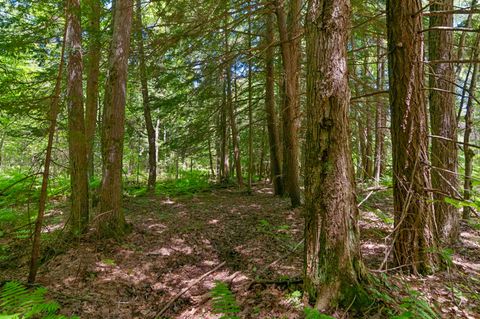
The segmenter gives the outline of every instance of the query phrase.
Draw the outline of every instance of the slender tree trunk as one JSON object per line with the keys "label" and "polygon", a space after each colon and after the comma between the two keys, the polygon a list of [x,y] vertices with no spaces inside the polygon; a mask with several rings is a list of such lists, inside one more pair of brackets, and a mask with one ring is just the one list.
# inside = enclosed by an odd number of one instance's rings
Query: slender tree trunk
{"label": "slender tree trunk", "polygon": [[226,81],[224,81],[223,92],[223,97],[221,109],[219,118],[220,142],[220,150],[219,154],[220,156],[219,163],[220,168],[219,181],[222,183],[228,183],[229,179],[229,156],[228,139],[227,110],[226,85]]}
{"label": "slender tree trunk", "polygon": [[62,77],[64,65],[64,59],[66,43],[66,36],[68,25],[66,21],[64,30],[62,50],[61,49],[60,61],[54,90],[51,101],[50,110],[48,116],[50,123],[48,131],[48,138],[44,166],[44,170],[42,176],[42,182],[40,191],[38,212],[33,237],[31,257],[29,267],[28,283],[32,284],[35,282],[38,269],[38,260],[40,255],[41,245],[41,235],[48,193],[48,184],[54,137],[56,129],[60,98]]}
{"label": "slender tree trunk", "polygon": [[[432,172],[432,188],[439,191],[433,194],[434,199],[435,217],[439,239],[451,244],[457,241],[459,236],[459,213],[456,207],[444,201],[445,196],[455,197],[458,191],[457,168],[457,146],[455,142],[457,138],[457,128],[455,102],[453,93],[455,80],[454,65],[450,63],[434,63],[430,65],[432,73],[429,78],[430,87],[435,89],[429,92],[431,131],[432,135],[443,137],[447,139],[432,138],[431,154]],[[429,61],[453,60],[453,33],[449,31],[429,31]],[[453,27],[453,15],[449,14],[430,16],[430,27]],[[447,11],[453,9],[453,0],[438,0],[430,6],[430,11]]]}
{"label": "slender tree trunk", "polygon": [[285,76],[285,102],[282,106],[283,134],[283,161],[284,185],[290,197],[292,206],[295,207],[301,205],[301,198],[299,182],[299,149],[298,142],[299,110],[299,86],[300,64],[300,37],[301,27],[300,23],[302,4],[302,0],[290,0],[288,15],[287,18],[284,10],[285,0],[275,0],[275,4],[281,44],[281,49],[283,65]]}
{"label": "slender tree trunk", "polygon": [[[478,68],[478,63],[474,63],[471,80],[468,92],[469,92],[467,102],[466,111],[464,119],[465,119],[464,144],[465,169],[464,186],[464,201],[470,201],[472,193],[472,180],[474,151],[469,147],[473,124],[473,102],[477,86]],[[478,59],[480,55],[480,34],[476,40],[473,57],[474,59]],[[463,209],[463,219],[469,219],[472,211],[472,207],[464,206]]]}
{"label": "slender tree trunk", "polygon": [[423,273],[429,270],[434,264],[434,253],[436,247],[434,239],[433,213],[432,196],[428,191],[431,187],[428,153],[428,137],[427,112],[424,93],[423,73],[423,45],[422,18],[418,13],[422,7],[421,0],[407,0],[401,1],[387,0],[387,20],[388,48],[391,119],[394,195],[394,220],[395,228],[393,236],[393,249],[394,265],[403,267],[402,269],[415,273]]}
{"label": "slender tree trunk", "polygon": [[[374,175],[374,179],[377,184],[379,183],[383,173],[385,158],[385,132],[387,123],[386,122],[386,109],[381,96],[379,95],[376,100],[375,121],[375,146]],[[380,36],[377,40],[377,57],[378,61],[377,68],[377,82],[376,84],[378,92],[383,90],[384,74],[384,62],[381,57],[382,53],[381,46],[381,41]]]}
{"label": "slender tree trunk", "polygon": [[[252,94],[253,96],[252,87],[252,56],[251,52],[252,46],[252,40],[251,36],[252,30],[251,12],[249,10],[248,15],[248,53],[249,51],[248,58],[249,56],[248,63],[248,122],[249,130],[248,151],[249,155],[248,170],[248,191],[249,195],[252,191],[252,181],[254,172],[253,143],[253,117]],[[249,0],[249,7],[251,6],[251,2]]]}
{"label": "slender tree trunk", "polygon": [[98,231],[100,235],[108,237],[112,236],[116,237],[122,235],[125,230],[125,220],[122,208],[122,171],[123,143],[125,128],[125,111],[128,62],[132,20],[133,0],[116,0],[111,49],[109,57],[109,71],[106,84],[102,135],[103,155],[103,170],[100,199],[100,211],[97,217],[98,223]]}
{"label": "slender tree trunk", "polygon": [[305,189],[305,275],[304,286],[311,302],[315,302],[315,308],[322,310],[340,304],[346,306],[351,305],[355,300],[361,301],[366,295],[360,284],[365,271],[360,255],[358,217],[359,212],[356,203],[353,163],[351,155],[348,117],[350,98],[350,91],[348,86],[347,45],[350,20],[350,0],[310,0],[306,18],[307,42],[307,131],[306,136]]}
{"label": "slender tree trunk", "polygon": [[215,177],[215,172],[213,162],[213,157],[211,147],[211,139],[209,135],[208,140],[208,144],[209,158],[210,170],[212,178],[213,180]]}
{"label": "slender tree trunk", "polygon": [[228,37],[228,33],[225,29],[225,49],[227,53],[226,71],[226,86],[227,92],[226,103],[228,115],[230,123],[233,150],[234,162],[236,171],[237,181],[239,187],[243,186],[243,180],[241,162],[241,158],[239,142],[239,137],[237,127],[233,102],[232,84],[232,80],[229,42]]}
{"label": "slender tree trunk", "polygon": [[88,52],[86,56],[86,64],[87,82],[86,86],[85,121],[86,154],[87,155],[89,180],[92,180],[94,175],[94,145],[99,95],[99,82],[101,50],[100,17],[101,18],[102,5],[100,0],[87,0],[85,3],[85,10],[87,11],[88,19],[88,24],[87,31],[90,37]]}
{"label": "slender tree trunk", "polygon": [[156,147],[155,130],[152,121],[148,88],[148,83],[146,67],[142,29],[143,29],[141,6],[141,0],[136,0],[137,30],[137,42],[139,58],[139,67],[141,83],[141,87],[143,102],[143,111],[147,133],[148,145],[148,168],[149,174],[147,188],[149,192],[153,192],[155,190],[156,176]]}
{"label": "slender tree trunk", "polygon": [[275,195],[282,196],[284,195],[284,186],[281,165],[281,153],[280,139],[278,129],[278,125],[277,114],[275,106],[275,91],[274,56],[274,49],[273,45],[274,39],[274,23],[273,14],[267,12],[266,35],[266,42],[267,48],[265,54],[265,72],[266,76],[265,101],[265,107],[267,122],[269,144],[270,156],[271,177]]}
{"label": "slender tree trunk", "polygon": [[75,235],[83,233],[87,230],[89,218],[88,183],[88,173],[85,131],[85,125],[83,101],[83,92],[82,75],[83,63],[81,41],[81,34],[82,32],[80,24],[81,14],[79,0],[67,0],[67,17],[68,21],[67,36],[67,48],[68,55],[67,80],[68,131],[70,172],[71,196],[71,209],[69,223],[70,232]]}

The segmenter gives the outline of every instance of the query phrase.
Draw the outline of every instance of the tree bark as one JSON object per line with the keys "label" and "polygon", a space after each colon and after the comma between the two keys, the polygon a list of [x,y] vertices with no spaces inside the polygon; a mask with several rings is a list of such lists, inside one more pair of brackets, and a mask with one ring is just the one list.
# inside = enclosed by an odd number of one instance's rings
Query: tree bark
{"label": "tree bark", "polygon": [[[252,190],[252,182],[254,171],[253,144],[253,117],[252,94],[253,96],[252,87],[252,56],[251,52],[252,48],[252,36],[251,38],[252,29],[251,12],[249,9],[248,16],[248,64],[248,125],[249,129],[248,150],[249,155],[248,164],[248,193],[251,194]],[[251,7],[251,2],[249,1],[247,6]]]}
{"label": "tree bark", "polygon": [[81,36],[82,32],[80,24],[81,17],[80,4],[80,0],[68,0],[66,5],[68,23],[67,34],[67,49],[68,55],[67,78],[67,92],[68,126],[69,156],[70,168],[71,200],[71,209],[69,221],[69,229],[72,234],[77,235],[83,233],[87,230],[89,221],[88,180],[88,172],[85,129],[85,125],[83,101],[83,91],[82,76],[83,62],[81,42]]}
{"label": "tree bark", "polygon": [[307,119],[305,177],[305,209],[306,213],[305,230],[305,273],[304,288],[316,308],[322,310],[339,304],[347,306],[366,297],[360,284],[365,271],[360,255],[358,217],[359,212],[356,203],[353,163],[351,153],[348,117],[350,98],[350,91],[348,86],[347,45],[350,20],[350,0],[310,0],[307,13],[306,25],[307,59]]}
{"label": "tree bark", "polygon": [[[441,136],[451,140],[433,138],[431,147],[432,179],[432,188],[441,191],[433,193],[437,234],[440,240],[452,244],[458,240],[459,234],[459,213],[456,207],[444,201],[445,196],[456,197],[458,185],[457,174],[457,146],[455,142],[457,138],[457,128],[455,102],[453,93],[455,80],[454,65],[447,63],[430,63],[432,73],[429,78],[429,87],[441,90],[429,90],[429,96],[431,131],[432,135]],[[449,31],[433,31],[429,31],[429,61],[453,60],[453,33]],[[453,27],[453,14],[448,14],[429,17],[430,28],[440,26]],[[430,11],[453,10],[453,0],[438,0],[430,6]]]}
{"label": "tree bark", "polygon": [[155,190],[156,176],[156,144],[155,131],[152,120],[148,87],[148,81],[146,67],[142,29],[143,29],[141,6],[141,0],[136,0],[137,30],[137,42],[139,58],[139,66],[143,104],[143,111],[147,133],[148,145],[148,179],[147,188],[149,192],[153,192]]}
{"label": "tree bark", "polygon": [[282,105],[283,137],[283,162],[284,184],[290,198],[293,207],[301,205],[301,198],[299,182],[299,149],[298,142],[299,112],[299,95],[300,55],[300,39],[301,27],[300,23],[302,4],[302,0],[290,0],[288,14],[287,18],[285,11],[285,0],[275,0],[275,4],[281,45],[282,60],[285,77],[285,86],[284,105]]}
{"label": "tree bark", "polygon": [[122,171],[123,143],[125,128],[125,110],[128,69],[128,63],[133,6],[133,0],[116,0],[114,12],[114,19],[112,41],[109,57],[109,71],[106,83],[102,137],[103,155],[103,170],[100,199],[100,211],[97,217],[99,235],[107,237],[116,237],[122,235],[125,230],[125,220],[122,208]]}
{"label": "tree bark", "polygon": [[[464,143],[465,170],[464,185],[464,200],[469,201],[472,196],[472,187],[473,159],[475,154],[473,150],[469,147],[473,124],[473,103],[477,85],[478,69],[478,63],[474,63],[471,80],[468,92],[469,92],[464,120],[465,120]],[[477,36],[474,51],[474,58],[477,59],[480,55],[480,36]],[[464,206],[463,209],[462,216],[465,220],[470,218],[472,212],[472,208],[468,206]]]}
{"label": "tree bark", "polygon": [[99,82],[101,50],[100,20],[101,16],[102,5],[100,0],[88,0],[84,2],[88,17],[88,21],[87,32],[89,33],[90,39],[88,51],[86,57],[86,65],[87,81],[86,85],[85,120],[86,155],[87,154],[89,180],[92,180],[94,175],[94,155],[93,151],[96,126],[99,95]]}
{"label": "tree bark", "polygon": [[393,236],[393,261],[395,266],[402,266],[404,270],[414,273],[425,273],[434,265],[434,253],[436,247],[434,239],[433,213],[432,196],[427,190],[431,188],[428,153],[428,137],[427,112],[424,93],[423,70],[423,33],[418,32],[422,30],[422,16],[417,14],[423,6],[420,0],[405,0],[400,2],[395,0],[387,0],[387,25],[390,94],[391,120],[394,196],[394,220],[395,228]]}
{"label": "tree bark", "polygon": [[275,82],[274,59],[274,49],[273,45],[274,39],[274,21],[272,13],[268,12],[267,14],[266,31],[266,42],[267,48],[265,54],[265,72],[266,76],[265,101],[265,107],[267,123],[270,155],[270,159],[271,177],[275,195],[282,196],[284,195],[284,187],[281,163],[281,153],[280,139],[278,129],[278,124],[277,114],[275,106]]}
{"label": "tree bark", "polygon": [[[375,140],[374,179],[377,184],[379,184],[381,178],[385,167],[385,134],[386,129],[387,121],[386,123],[387,116],[386,107],[383,102],[382,98],[379,94],[376,99],[375,122]],[[377,81],[376,86],[378,91],[383,91],[384,75],[384,62],[382,58],[381,41],[380,36],[377,40],[377,57],[378,61],[377,66]]]}
{"label": "tree bark", "polygon": [[62,84],[62,77],[64,66],[64,60],[68,22],[65,22],[62,47],[61,51],[60,60],[55,86],[51,101],[50,110],[48,116],[50,123],[48,131],[48,138],[42,178],[42,182],[39,197],[39,204],[37,218],[35,222],[35,228],[33,236],[32,249],[29,267],[28,283],[31,284],[35,283],[38,267],[38,260],[40,255],[41,245],[41,235],[48,193],[48,184],[54,137],[56,129],[59,110],[60,96]]}

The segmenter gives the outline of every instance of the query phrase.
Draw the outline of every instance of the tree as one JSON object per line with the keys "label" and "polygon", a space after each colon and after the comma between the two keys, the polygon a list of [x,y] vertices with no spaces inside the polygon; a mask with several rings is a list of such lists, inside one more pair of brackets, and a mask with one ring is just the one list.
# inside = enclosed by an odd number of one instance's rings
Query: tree
{"label": "tree", "polygon": [[141,6],[141,0],[136,0],[137,30],[136,34],[137,36],[137,41],[139,60],[139,68],[141,84],[141,88],[143,101],[143,111],[147,133],[148,145],[148,172],[149,170],[147,186],[149,192],[153,192],[155,188],[156,178],[156,144],[155,131],[152,120],[149,97],[148,86],[148,80],[147,76],[143,38],[143,30]]}
{"label": "tree", "polygon": [[304,287],[310,299],[319,310],[341,303],[347,306],[356,298],[361,295],[360,283],[364,275],[364,267],[360,256],[358,220],[358,209],[356,203],[353,164],[349,142],[349,128],[348,115],[350,99],[350,91],[348,86],[347,45],[350,20],[350,0],[309,0],[306,22],[307,64],[307,123],[305,155],[305,272]]}
{"label": "tree", "polygon": [[[429,80],[430,84],[429,99],[432,140],[431,153],[432,175],[432,186],[435,191],[433,195],[434,200],[435,216],[439,238],[453,244],[459,238],[459,223],[458,208],[444,201],[445,197],[456,197],[458,192],[457,167],[457,128],[454,95],[454,86],[455,80],[454,65],[450,63],[432,62],[442,60],[453,60],[453,35],[451,31],[439,30],[430,30],[429,35],[429,45],[430,75]],[[430,28],[441,27],[453,28],[453,14],[443,14],[430,16]],[[430,11],[453,11],[453,0],[442,0],[434,2],[430,7]]]}
{"label": "tree", "polygon": [[[385,133],[387,122],[387,117],[386,106],[381,96],[379,94],[376,99],[375,118],[375,144],[374,157],[375,155],[374,164],[374,179],[377,184],[379,183],[385,168],[386,149],[385,144]],[[383,53],[381,49],[382,45],[381,37],[377,37],[377,69],[376,88],[378,92],[383,91],[384,83],[384,78],[385,64],[382,58]]]}
{"label": "tree", "polygon": [[82,73],[83,63],[81,42],[80,9],[80,0],[67,0],[67,22],[68,20],[67,37],[68,63],[67,68],[67,96],[68,118],[68,134],[69,148],[70,170],[71,196],[71,216],[69,220],[70,229],[73,234],[79,234],[87,231],[89,216],[87,159],[83,99],[83,94]]}
{"label": "tree", "polygon": [[267,122],[270,156],[270,163],[271,177],[275,195],[283,196],[284,192],[284,187],[282,175],[281,158],[281,150],[279,132],[278,133],[277,114],[275,108],[275,97],[274,50],[273,43],[274,39],[273,14],[267,11],[266,18],[266,43],[267,47],[265,53],[265,74],[266,78],[265,87],[265,109]]}
{"label": "tree", "polygon": [[393,263],[405,270],[415,273],[423,273],[430,269],[434,261],[433,254],[435,250],[432,201],[430,173],[429,169],[427,113],[424,92],[423,45],[422,20],[421,13],[422,4],[420,0],[406,0],[401,2],[393,0],[387,0],[387,25],[390,95],[393,172],[394,211],[393,258]]}
{"label": "tree", "polygon": [[275,0],[275,6],[281,46],[281,53],[285,80],[284,84],[284,103],[282,107],[283,137],[283,164],[284,184],[290,198],[293,207],[299,206],[301,203],[299,180],[299,169],[298,165],[299,157],[298,135],[299,117],[299,89],[300,61],[301,51],[300,42],[301,24],[300,24],[302,4],[302,0],[290,0],[288,11],[288,16],[285,11],[285,0]]}
{"label": "tree", "polygon": [[105,89],[105,96],[103,117],[102,134],[103,170],[100,197],[100,209],[97,217],[99,234],[103,236],[120,236],[125,230],[125,220],[122,208],[122,171],[123,141],[125,129],[125,114],[126,90],[128,63],[133,6],[133,0],[116,0],[114,10],[112,43],[111,44],[108,62],[108,74]]}
{"label": "tree", "polygon": [[89,179],[92,179],[94,175],[94,141],[97,118],[97,113],[99,101],[99,78],[100,74],[101,44],[100,21],[102,9],[101,0],[87,0],[86,2],[85,8],[88,18],[88,25],[86,29],[90,37],[89,45],[85,63],[87,76],[86,91],[85,114],[85,127],[86,149],[88,164]]}

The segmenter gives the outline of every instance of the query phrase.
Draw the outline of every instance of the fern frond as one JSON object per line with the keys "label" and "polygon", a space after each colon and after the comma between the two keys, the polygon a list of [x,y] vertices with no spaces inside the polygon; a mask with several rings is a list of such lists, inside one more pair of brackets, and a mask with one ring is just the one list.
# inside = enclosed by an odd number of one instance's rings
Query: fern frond
{"label": "fern frond", "polygon": [[221,281],[217,281],[214,287],[211,291],[211,293],[213,304],[213,313],[224,314],[220,319],[238,319],[240,317],[233,315],[240,312],[240,308],[237,304],[234,294],[230,290],[227,284]]}

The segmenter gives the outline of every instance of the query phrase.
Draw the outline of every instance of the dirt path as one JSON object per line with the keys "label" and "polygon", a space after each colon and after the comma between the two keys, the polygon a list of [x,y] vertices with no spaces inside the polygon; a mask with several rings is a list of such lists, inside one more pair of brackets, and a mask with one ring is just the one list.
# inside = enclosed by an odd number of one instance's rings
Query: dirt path
{"label": "dirt path", "polygon": [[[297,286],[255,285],[247,289],[246,285],[254,278],[270,279],[293,278],[300,276],[302,267],[302,248],[297,244],[301,241],[303,230],[303,217],[300,209],[290,210],[288,200],[273,198],[270,188],[258,188],[251,197],[234,189],[219,190],[175,198],[157,197],[126,198],[127,218],[132,225],[132,232],[119,243],[111,241],[94,242],[82,241],[66,252],[48,261],[41,269],[38,279],[62,305],[62,312],[66,314],[78,314],[84,319],[107,318],[152,318],[173,296],[220,263],[226,262],[225,266],[207,277],[177,300],[163,316],[169,318],[220,318],[219,314],[213,314],[209,294],[217,279],[229,283],[241,309],[240,318],[301,318],[302,308],[298,307]],[[478,274],[480,263],[480,235],[468,227],[462,234],[464,241],[454,257],[456,272],[442,272],[434,276],[419,278],[395,277],[414,288],[420,288],[447,318],[475,318],[480,311],[478,296],[480,281]],[[377,269],[389,244],[384,240],[392,228],[389,216],[374,213],[376,206],[388,205],[374,196],[365,206],[370,212],[362,212],[362,251],[369,269]],[[264,271],[265,267],[285,255],[273,266]],[[467,297],[471,304],[466,304]]]}

